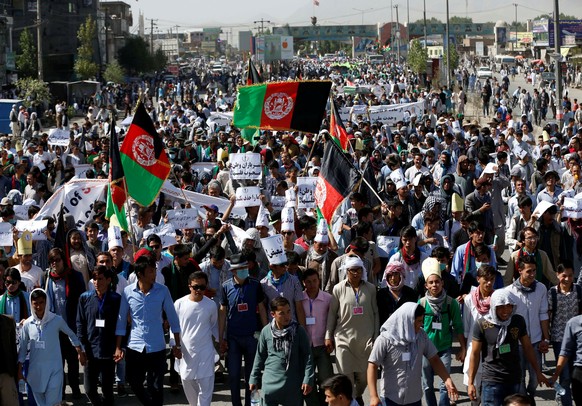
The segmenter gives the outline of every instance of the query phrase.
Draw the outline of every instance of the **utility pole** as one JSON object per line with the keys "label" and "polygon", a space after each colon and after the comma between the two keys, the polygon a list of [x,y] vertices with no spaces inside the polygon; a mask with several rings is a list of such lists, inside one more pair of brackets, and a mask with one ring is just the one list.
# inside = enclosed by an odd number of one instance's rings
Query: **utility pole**
{"label": "utility pole", "polygon": [[559,128],[561,128],[562,120],[563,116],[562,103],[563,94],[562,81],[562,75],[561,62],[562,58],[560,50],[561,46],[561,40],[559,24],[560,19],[559,14],[559,0],[554,0],[554,41],[556,57],[555,78],[556,76],[556,117],[558,119],[560,124]]}
{"label": "utility pole", "polygon": [[393,52],[394,46],[394,30],[393,19],[394,21],[393,14],[393,8],[394,10],[393,4],[393,0],[390,0],[390,8],[391,12],[390,23],[390,42],[392,57],[394,54],[394,50]]}
{"label": "utility pole", "polygon": [[42,30],[41,7],[41,1],[37,0],[37,54],[38,76],[39,81],[43,81],[43,58],[42,35]]}
{"label": "utility pole", "polygon": [[423,12],[424,28],[423,26],[424,32],[423,31],[424,36],[424,48],[426,51],[427,47],[427,29],[426,10],[426,0],[424,0],[424,8]]}
{"label": "utility pole", "polygon": [[448,89],[450,85],[450,47],[449,38],[450,40],[449,33],[450,28],[449,25],[449,0],[446,0],[446,27],[445,32],[446,38],[445,42],[446,46],[446,85]]}
{"label": "utility pole", "polygon": [[513,44],[513,48],[514,50],[517,46],[517,28],[518,24],[517,17],[517,9],[518,5],[517,3],[513,3],[513,5],[515,8],[515,28],[514,26],[515,33],[515,41]]}
{"label": "utility pole", "polygon": [[401,43],[400,34],[399,16],[398,9],[398,4],[393,7],[396,9],[397,30],[396,35],[398,49],[397,47],[397,53],[398,63],[400,63],[400,47]]}
{"label": "utility pole", "polygon": [[153,54],[154,50],[153,42],[154,26],[156,26],[158,25],[154,23],[158,21],[157,19],[149,19],[150,21],[150,53]]}
{"label": "utility pole", "polygon": [[264,20],[262,17],[261,20],[257,21],[254,21],[254,24],[256,24],[260,23],[259,33],[262,34],[264,33],[264,27],[265,23],[269,24],[272,22],[268,20]]}

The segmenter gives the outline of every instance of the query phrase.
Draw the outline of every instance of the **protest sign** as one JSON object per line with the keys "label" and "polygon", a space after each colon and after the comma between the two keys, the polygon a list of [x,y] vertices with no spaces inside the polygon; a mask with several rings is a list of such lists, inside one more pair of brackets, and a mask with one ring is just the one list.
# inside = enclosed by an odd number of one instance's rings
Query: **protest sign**
{"label": "protest sign", "polygon": [[303,209],[316,207],[315,196],[315,190],[317,181],[317,177],[297,177],[297,187],[298,207]]}
{"label": "protest sign", "polygon": [[261,202],[260,197],[261,194],[260,189],[261,188],[253,186],[254,187],[238,187],[236,191],[236,200],[235,207],[247,207],[260,206]]}
{"label": "protest sign", "polygon": [[12,226],[10,223],[5,222],[1,222],[0,225],[0,246],[2,247],[13,246],[14,244]]}
{"label": "protest sign", "polygon": [[46,220],[34,221],[36,220],[17,220],[15,227],[21,234],[25,230],[31,233],[34,241],[42,240],[46,240],[46,236],[43,232],[46,230],[48,221]]}
{"label": "protest sign", "polygon": [[290,188],[285,191],[285,207],[291,207],[293,208],[297,206],[297,199],[296,195],[295,190],[294,188]]}
{"label": "protest sign", "polygon": [[261,155],[257,153],[233,153],[229,155],[230,167],[230,174],[232,179],[239,180],[260,180],[262,175]]}
{"label": "protest sign", "polygon": [[285,207],[285,197],[283,196],[272,196],[271,199],[271,204],[274,211],[279,211],[283,208]]}
{"label": "protest sign", "polygon": [[176,238],[176,234],[174,226],[170,223],[163,223],[149,230],[145,230],[143,234],[143,238],[147,239],[149,235],[155,234],[160,237],[162,243],[162,247],[165,248],[177,244]]}
{"label": "protest sign", "polygon": [[78,165],[74,167],[75,173],[75,177],[78,179],[86,179],[87,177],[87,172],[93,169],[92,165],[88,164],[81,164],[83,165]]}
{"label": "protest sign", "polygon": [[212,174],[213,169],[217,166],[217,162],[197,162],[191,164],[191,172],[193,173],[194,177],[196,177],[200,178],[204,172],[205,173]]}
{"label": "protest sign", "polygon": [[15,205],[14,204],[13,209],[15,213],[15,216],[17,220],[27,220],[29,219],[28,215],[28,211],[31,206],[29,205]]}
{"label": "protest sign", "polygon": [[52,129],[49,133],[48,144],[52,145],[61,146],[68,146],[70,142],[70,131],[61,129]]}
{"label": "protest sign", "polygon": [[400,237],[396,236],[377,236],[377,243],[378,253],[380,257],[389,258],[392,254],[392,250],[397,249],[400,241]]}
{"label": "protest sign", "polygon": [[287,263],[287,258],[285,250],[283,244],[282,236],[279,234],[265,238],[261,238],[261,242],[265,253],[269,262],[269,264],[274,265],[279,264],[283,264]]}
{"label": "protest sign", "polygon": [[197,208],[191,208],[189,209],[170,210],[166,212],[167,222],[172,223],[175,229],[183,229],[202,228],[198,218],[199,214]]}
{"label": "protest sign", "polygon": [[582,200],[574,198],[565,197],[562,207],[562,216],[565,217],[575,219],[582,218]]}

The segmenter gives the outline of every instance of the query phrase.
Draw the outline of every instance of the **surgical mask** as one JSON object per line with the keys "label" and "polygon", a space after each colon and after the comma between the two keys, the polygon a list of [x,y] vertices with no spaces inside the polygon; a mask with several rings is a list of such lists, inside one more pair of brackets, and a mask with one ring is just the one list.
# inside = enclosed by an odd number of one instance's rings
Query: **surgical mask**
{"label": "surgical mask", "polygon": [[13,218],[11,219],[8,220],[8,221],[11,225],[15,225],[17,221],[17,219]]}
{"label": "surgical mask", "polygon": [[489,265],[489,263],[487,262],[483,262],[475,261],[476,267],[478,269],[483,265]]}
{"label": "surgical mask", "polygon": [[445,271],[447,266],[448,265],[444,263],[440,263],[439,266],[441,272]]}
{"label": "surgical mask", "polygon": [[237,275],[237,277],[243,280],[247,279],[249,275],[249,270],[247,269],[240,269],[236,271]]}

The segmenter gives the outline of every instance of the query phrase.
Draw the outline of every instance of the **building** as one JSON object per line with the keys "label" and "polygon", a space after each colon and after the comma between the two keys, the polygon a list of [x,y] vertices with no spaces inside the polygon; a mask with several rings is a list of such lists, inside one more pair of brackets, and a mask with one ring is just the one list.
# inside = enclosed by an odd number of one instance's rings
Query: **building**
{"label": "building", "polygon": [[125,46],[126,42],[130,35],[130,28],[133,24],[133,17],[130,4],[121,1],[101,1],[99,9],[98,29],[100,64],[105,65],[117,58],[119,50]]}

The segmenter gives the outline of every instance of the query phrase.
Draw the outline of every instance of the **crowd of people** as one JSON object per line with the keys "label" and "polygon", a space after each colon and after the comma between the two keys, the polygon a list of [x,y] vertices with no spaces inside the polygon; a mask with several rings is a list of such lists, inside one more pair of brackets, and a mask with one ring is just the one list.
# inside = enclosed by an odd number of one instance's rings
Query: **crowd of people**
{"label": "crowd of people", "polygon": [[[190,405],[210,405],[216,381],[226,377],[233,406],[250,405],[260,394],[263,405],[363,405],[364,391],[369,391],[371,405],[445,405],[456,403],[460,392],[450,376],[453,359],[463,364],[463,383],[473,405],[534,405],[538,384],[557,385],[556,401],[564,405],[582,402],[582,341],[579,337],[582,296],[582,243],[577,194],[581,192],[582,108],[565,93],[562,101],[564,125],[549,124],[519,104],[512,109],[508,81],[488,81],[487,124],[464,118],[463,76],[474,68],[467,64],[460,70],[461,80],[453,88],[425,86],[425,79],[393,63],[373,66],[361,65],[348,79],[327,66],[303,65],[304,77],[316,70],[333,80],[332,92],[338,106],[352,109],[344,124],[350,142],[344,157],[367,176],[368,184],[352,189],[329,223],[319,218],[314,208],[301,208],[288,191],[296,190],[301,177],[317,177],[321,171],[323,154],[335,131],[325,117],[319,134],[261,131],[248,138],[237,128],[211,121],[214,113],[232,111],[232,86],[202,95],[193,88],[182,93],[163,81],[155,94],[145,86],[137,89],[167,150],[172,167],[170,179],[179,189],[222,200],[220,205],[186,202],[161,194],[151,208],[128,204],[129,230],[121,230],[107,218],[105,201],[94,202],[91,220],[81,225],[70,213],[59,220],[48,216],[44,240],[34,239],[29,232],[14,232],[14,245],[0,249],[0,352],[0,404],[53,406],[62,402],[67,384],[75,400],[82,397],[80,384],[92,405],[114,404],[114,396],[127,396],[127,384],[143,405],[163,405],[165,374],[172,392],[184,391]],[[86,117],[69,125],[62,112],[58,126],[72,131],[69,146],[53,146],[43,129],[19,125],[22,112],[14,105],[13,133],[0,138],[0,224],[34,218],[51,195],[75,176],[75,166],[91,164],[87,178],[108,178],[110,135],[118,114],[115,100],[87,108]],[[394,125],[372,120],[356,106],[422,102],[422,114],[406,114]],[[167,221],[167,210],[196,207],[200,214],[190,226],[176,230],[176,242],[147,231]],[[234,153],[260,154],[261,180],[233,180],[229,156]],[[259,185],[260,203],[237,211],[237,189]],[[558,362],[551,378],[545,377],[543,358],[551,347]],[[342,90],[349,82],[373,88],[369,93],[346,94]],[[205,170],[194,170],[197,163],[212,164]]]}

